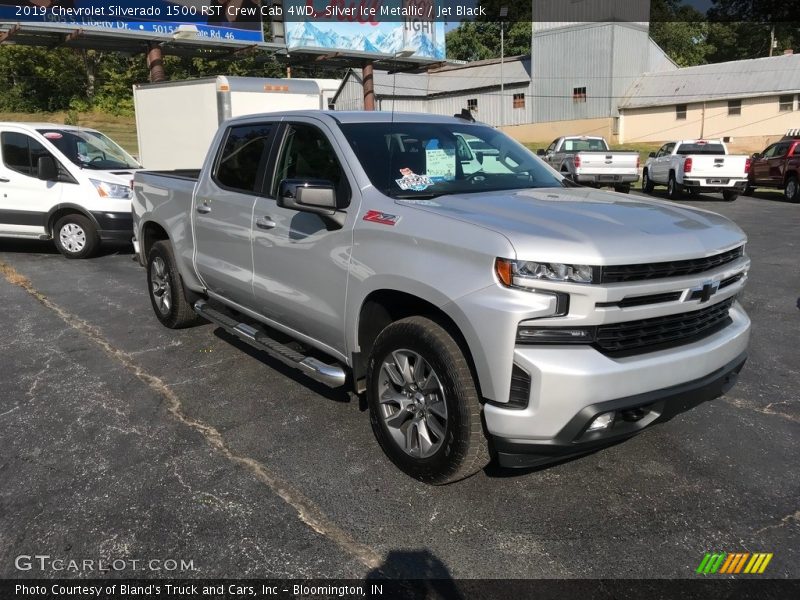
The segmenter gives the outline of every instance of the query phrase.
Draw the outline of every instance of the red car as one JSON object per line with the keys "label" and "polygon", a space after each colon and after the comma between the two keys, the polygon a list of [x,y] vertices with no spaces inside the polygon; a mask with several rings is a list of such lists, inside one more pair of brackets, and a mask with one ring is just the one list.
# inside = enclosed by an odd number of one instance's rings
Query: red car
{"label": "red car", "polygon": [[790,202],[800,202],[800,130],[791,130],[783,139],[769,146],[761,153],[753,154],[748,183],[747,195],[751,194],[754,188],[761,187],[783,189],[786,199]]}

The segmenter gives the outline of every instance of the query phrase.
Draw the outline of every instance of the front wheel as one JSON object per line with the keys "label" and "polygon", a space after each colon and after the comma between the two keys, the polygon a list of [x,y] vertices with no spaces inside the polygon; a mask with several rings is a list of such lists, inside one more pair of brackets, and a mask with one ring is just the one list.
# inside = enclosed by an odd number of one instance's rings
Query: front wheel
{"label": "front wheel", "polygon": [[792,176],[788,178],[785,184],[784,189],[784,195],[787,201],[794,203],[800,202],[800,186],[797,178]]}
{"label": "front wheel", "polygon": [[652,194],[655,186],[653,182],[650,178],[647,170],[644,170],[642,178],[642,188],[643,192],[648,194]]}
{"label": "front wheel", "polygon": [[739,192],[735,191],[724,191],[723,193],[723,197],[724,201],[729,202],[735,201],[739,196]]}
{"label": "front wheel", "polygon": [[185,297],[181,278],[169,242],[160,241],[155,243],[148,254],[147,273],[147,278],[151,303],[156,316],[164,326],[174,329],[183,328],[198,323],[201,319],[194,311]]}
{"label": "front wheel", "polygon": [[668,182],[667,187],[667,194],[668,198],[672,200],[676,200],[680,199],[681,195],[680,187],[675,177],[674,173],[670,173]]}
{"label": "front wheel", "polygon": [[55,225],[53,235],[56,247],[66,258],[73,259],[87,258],[93,255],[97,248],[100,241],[97,230],[91,220],[82,214],[69,214],[59,219]]}
{"label": "front wheel", "polygon": [[380,333],[370,355],[367,376],[367,394],[373,431],[381,447],[394,464],[407,474],[426,483],[439,485],[454,482],[470,476],[485,466],[489,460],[487,442],[483,433],[479,398],[471,370],[457,343],[440,325],[425,317],[415,316],[392,323]]}

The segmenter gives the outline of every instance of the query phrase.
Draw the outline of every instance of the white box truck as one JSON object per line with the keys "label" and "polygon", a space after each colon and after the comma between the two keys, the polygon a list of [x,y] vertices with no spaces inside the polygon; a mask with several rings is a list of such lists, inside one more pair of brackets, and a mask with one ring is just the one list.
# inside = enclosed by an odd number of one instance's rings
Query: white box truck
{"label": "white box truck", "polygon": [[185,169],[200,169],[205,157],[205,152],[222,122],[233,117],[259,113],[299,109],[316,109],[327,110],[340,82],[334,79],[288,79],[215,76],[201,79],[136,85],[133,89],[139,150],[139,162],[148,169],[164,170]]}

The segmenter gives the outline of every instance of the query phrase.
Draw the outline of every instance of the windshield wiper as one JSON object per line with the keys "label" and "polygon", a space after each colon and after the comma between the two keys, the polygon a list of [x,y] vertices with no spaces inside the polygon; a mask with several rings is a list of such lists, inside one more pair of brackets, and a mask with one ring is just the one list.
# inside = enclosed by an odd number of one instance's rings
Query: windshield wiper
{"label": "windshield wiper", "polygon": [[436,198],[444,194],[442,193],[419,193],[415,194],[396,194],[390,197],[395,199],[412,200],[418,199],[423,200]]}

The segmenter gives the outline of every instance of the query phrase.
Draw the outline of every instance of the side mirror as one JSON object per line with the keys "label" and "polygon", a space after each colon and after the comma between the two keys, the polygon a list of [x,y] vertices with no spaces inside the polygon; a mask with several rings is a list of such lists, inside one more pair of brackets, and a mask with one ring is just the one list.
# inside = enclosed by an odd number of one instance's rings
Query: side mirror
{"label": "side mirror", "polygon": [[52,156],[41,156],[38,158],[37,169],[37,175],[38,179],[46,181],[58,181],[59,177],[59,173],[58,166],[55,160]]}
{"label": "side mirror", "polygon": [[537,156],[541,157],[545,156],[545,150],[540,148],[536,152]]}
{"label": "side mirror", "polygon": [[334,183],[330,181],[317,179],[304,180],[298,179],[287,179],[280,182],[277,201],[278,206],[303,212],[308,212],[326,216],[332,216],[338,208]]}
{"label": "side mirror", "polygon": [[475,157],[477,161],[479,164],[483,164],[484,160],[484,153],[482,152],[476,152],[475,155]]}
{"label": "side mirror", "polygon": [[762,157],[761,153],[760,153],[757,152],[752,154],[752,159],[759,159]]}

